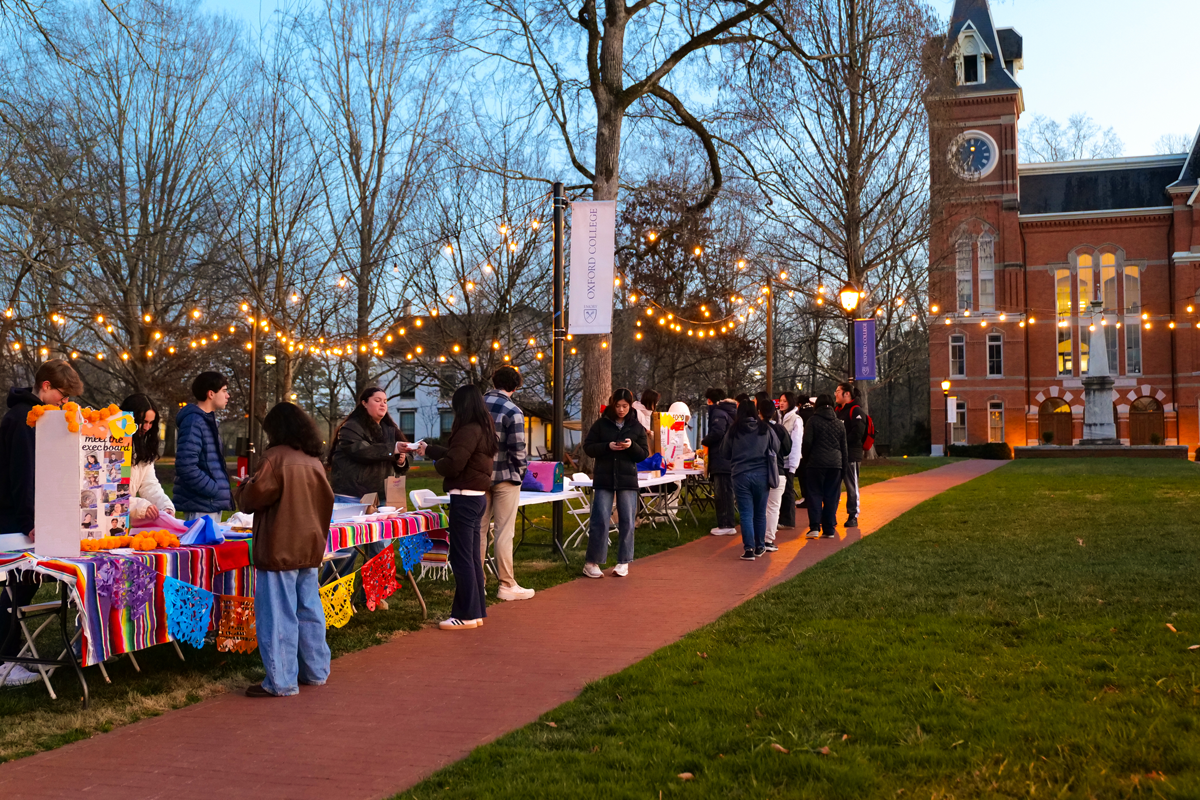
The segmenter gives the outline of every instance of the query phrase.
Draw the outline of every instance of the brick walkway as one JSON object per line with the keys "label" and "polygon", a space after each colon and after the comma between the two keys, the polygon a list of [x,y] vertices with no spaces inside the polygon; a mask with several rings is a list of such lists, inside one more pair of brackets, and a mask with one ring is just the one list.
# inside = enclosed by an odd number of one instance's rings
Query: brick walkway
{"label": "brick walkway", "polygon": [[8,800],[73,797],[202,800],[241,798],[386,798],[576,696],[588,682],[613,674],[870,533],[926,499],[1006,463],[969,460],[864,488],[861,532],[835,540],[805,541],[799,531],[782,531],[780,552],[754,563],[739,562],[740,537],[707,537],[633,563],[629,579],[577,580],[543,591],[533,601],[492,606],[485,628],[453,634],[430,628],[336,660],[330,683],[287,700],[253,699],[231,693],[45,753],[0,765],[0,796]]}

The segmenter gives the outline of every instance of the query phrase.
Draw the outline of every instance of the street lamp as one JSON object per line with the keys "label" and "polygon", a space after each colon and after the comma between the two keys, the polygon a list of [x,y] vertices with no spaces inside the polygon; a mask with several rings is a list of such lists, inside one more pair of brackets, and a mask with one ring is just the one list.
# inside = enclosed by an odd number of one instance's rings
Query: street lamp
{"label": "street lamp", "polygon": [[951,387],[951,381],[947,379],[941,382],[941,386],[943,393],[946,418],[946,423],[944,441],[944,455],[948,457],[949,454],[948,449],[950,443],[951,433],[951,420],[949,402],[949,391]]}
{"label": "street lamp", "polygon": [[846,313],[852,316],[858,306],[864,294],[851,283],[848,282],[839,292],[839,301]]}

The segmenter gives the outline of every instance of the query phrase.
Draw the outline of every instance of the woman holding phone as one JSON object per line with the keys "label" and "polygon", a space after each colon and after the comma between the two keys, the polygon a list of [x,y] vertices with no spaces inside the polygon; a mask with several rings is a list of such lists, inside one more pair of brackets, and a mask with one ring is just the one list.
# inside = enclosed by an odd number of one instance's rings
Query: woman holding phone
{"label": "woman holding phone", "polygon": [[615,390],[601,417],[591,426],[583,446],[584,452],[595,460],[592,505],[584,576],[600,579],[604,574],[599,566],[607,562],[609,522],[615,500],[618,513],[618,562],[611,574],[616,577],[626,577],[634,554],[634,535],[638,497],[638,478],[636,465],[649,456],[646,433],[633,412],[634,398],[627,388]]}

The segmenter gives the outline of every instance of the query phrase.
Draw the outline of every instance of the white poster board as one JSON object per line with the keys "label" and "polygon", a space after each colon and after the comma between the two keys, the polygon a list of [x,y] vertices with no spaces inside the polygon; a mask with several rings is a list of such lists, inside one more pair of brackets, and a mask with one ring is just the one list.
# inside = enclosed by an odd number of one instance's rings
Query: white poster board
{"label": "white poster board", "polygon": [[41,415],[36,424],[35,495],[35,554],[54,558],[79,556],[80,540],[127,533],[129,528],[131,437],[125,433],[133,428],[132,415],[127,414],[96,424],[83,423],[75,433],[68,429],[65,410],[50,410]]}
{"label": "white poster board", "polygon": [[572,203],[568,330],[572,334],[611,334],[614,285],[615,233],[615,201],[581,201]]}

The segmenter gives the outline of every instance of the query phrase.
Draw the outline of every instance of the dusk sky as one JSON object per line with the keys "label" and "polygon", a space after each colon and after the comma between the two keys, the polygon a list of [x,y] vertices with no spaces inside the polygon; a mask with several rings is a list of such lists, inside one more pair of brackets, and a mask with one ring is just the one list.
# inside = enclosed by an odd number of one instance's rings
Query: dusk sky
{"label": "dusk sky", "polygon": [[[1025,68],[1017,77],[1024,90],[1026,114],[1041,113],[1063,122],[1074,112],[1086,112],[1104,127],[1113,127],[1125,145],[1125,155],[1153,154],[1155,141],[1164,133],[1194,135],[1200,123],[1200,102],[1188,84],[1189,43],[1200,28],[1200,0],[991,0],[996,27],[1015,27],[1024,37]],[[285,0],[207,0],[207,7],[229,13],[255,26],[278,7],[293,5]],[[953,0],[934,0],[934,6],[947,20],[954,4]]]}

